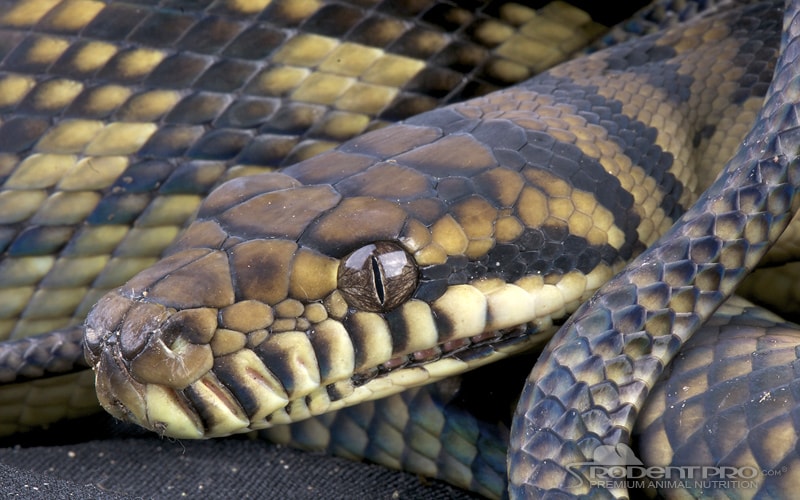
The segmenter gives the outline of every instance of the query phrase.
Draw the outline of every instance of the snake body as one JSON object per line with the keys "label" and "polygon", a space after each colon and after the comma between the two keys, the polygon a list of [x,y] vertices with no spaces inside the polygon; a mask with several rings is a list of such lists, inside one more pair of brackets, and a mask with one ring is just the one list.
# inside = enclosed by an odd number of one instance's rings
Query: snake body
{"label": "snake body", "polygon": [[[1,401],[0,434],[7,435],[98,409],[91,375],[77,355],[76,371],[63,385],[49,378],[69,370],[55,345],[75,354],[75,331],[98,298],[156,261],[212,187],[232,177],[268,170],[314,155],[358,133],[450,101],[480,94],[526,77],[562,59],[600,33],[601,26],[576,8],[559,2],[534,10],[506,1],[484,3],[470,12],[446,2],[394,2],[389,6],[342,3],[246,0],[209,5],[205,3],[150,3],[17,0],[2,7],[0,26],[3,40],[0,82],[3,145],[0,193],[3,255],[0,267],[0,338],[4,339],[0,353]],[[64,335],[59,341],[24,338],[55,330]]]}
{"label": "snake body", "polygon": [[[693,329],[707,318],[792,219],[795,148],[792,75],[786,72],[757,119],[778,52],[782,14],[779,2],[760,2],[750,7],[726,8],[681,27],[565,64],[513,88],[429,112],[360,137],[282,171],[229,181],[204,200],[194,221],[159,262],[98,301],[86,323],[87,358],[94,369],[100,402],[111,414],[173,437],[212,437],[288,423],[431,382],[543,344],[561,322],[628,261],[666,234],[674,238],[631,272],[610,282],[612,292],[592,300],[563,330],[537,367],[523,399],[535,408],[518,417],[511,438],[511,492],[525,497],[552,488],[570,488],[568,464],[586,462],[598,444],[623,441],[657,369],[648,352],[675,354],[683,326]],[[680,228],[666,232],[716,176],[709,166],[722,164],[754,120],[758,125],[748,141],[779,132],[762,150],[751,144],[733,162],[757,165],[724,175],[712,189],[735,189],[703,198]],[[589,338],[588,325],[627,334],[620,343],[610,334]],[[653,313],[625,304],[632,297],[665,312]],[[744,185],[742,178],[778,186],[776,191]],[[791,67],[792,49],[785,49],[779,68]],[[639,287],[637,294],[620,285],[626,278]],[[619,358],[620,350],[633,359],[628,370]],[[579,331],[577,343],[568,344],[570,327]],[[602,354],[611,357],[607,367],[598,369]],[[590,390],[581,377],[600,381]],[[498,494],[498,483],[482,492]],[[533,451],[533,462],[518,455]]]}
{"label": "snake body", "polygon": [[[734,10],[681,29],[566,64],[511,89],[424,114],[358,138],[334,150],[276,173],[232,181],[210,194],[197,217],[165,259],[100,301],[87,320],[87,353],[96,372],[99,400],[111,414],[176,438],[217,436],[289,422],[432,381],[533,345],[631,257],[660,237],[695,199],[695,188],[714,176],[699,169],[717,159],[707,153],[741,141],[743,129],[719,127],[726,114],[758,109],[765,92],[774,68],[763,58],[776,56],[781,15],[777,4],[763,3],[750,9]],[[685,258],[690,267],[675,265],[678,279],[645,263],[634,270],[634,281],[668,312],[649,314],[621,306],[632,293],[625,288],[590,303],[608,304],[609,314],[590,309],[586,320],[570,320],[578,329],[607,317],[622,323],[626,342],[607,341],[628,354],[676,350],[671,318],[694,327],[710,314],[789,222],[794,194],[787,186],[787,165],[794,161],[793,116],[786,116],[782,98],[771,99],[755,133],[789,130],[762,151],[745,150],[734,162],[755,162],[755,173],[743,168],[739,176],[776,184],[776,195],[723,177],[717,185],[738,188],[693,209],[694,222],[673,231],[675,239],[649,259],[669,268],[671,257]],[[515,493],[528,497],[527,480],[566,489],[569,473],[551,479],[552,443],[538,438],[560,428],[550,411],[554,396],[586,412],[584,423],[608,410],[610,435],[587,422],[588,436],[576,435],[577,446],[561,445],[561,463],[585,462],[594,446],[623,438],[641,398],[621,380],[600,378],[596,391],[549,367],[547,358],[537,366],[531,424],[512,433],[511,482],[524,485]],[[574,368],[572,356],[552,354],[571,373],[587,373],[590,378],[619,370],[642,395],[653,381],[644,368],[619,366],[618,350],[596,346],[611,357],[608,368],[597,370],[598,356]],[[734,242],[730,248],[704,233],[709,226]],[[542,465],[528,467],[518,452],[531,449]],[[696,297],[684,285],[697,277],[703,291]],[[665,121],[676,124],[670,134],[648,126]],[[686,102],[710,112],[704,115],[681,111]],[[730,276],[715,264],[697,265],[704,258],[731,266]],[[737,102],[741,108],[714,109],[714,102]],[[723,65],[704,73],[705,56]],[[751,221],[739,207],[751,205],[758,211]],[[675,287],[674,297],[659,288],[661,280]],[[728,84],[711,85],[719,74],[730,79]],[[733,43],[747,31],[748,44]],[[620,155],[631,160],[625,166],[614,160]],[[640,332],[663,336],[649,341]],[[609,403],[597,399],[610,390]],[[649,101],[668,107],[650,109]]]}

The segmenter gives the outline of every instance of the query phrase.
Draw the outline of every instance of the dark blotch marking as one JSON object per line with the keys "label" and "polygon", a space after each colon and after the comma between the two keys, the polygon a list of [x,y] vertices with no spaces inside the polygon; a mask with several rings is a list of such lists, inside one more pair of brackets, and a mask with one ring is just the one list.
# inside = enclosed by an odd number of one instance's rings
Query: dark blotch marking
{"label": "dark blotch marking", "polygon": [[73,226],[35,226],[29,226],[16,237],[11,244],[8,250],[8,254],[10,257],[54,254],[66,246],[73,234],[74,230]]}
{"label": "dark blotch marking", "polygon": [[334,384],[330,384],[325,387],[325,389],[331,401],[337,401],[347,396],[339,390]]}
{"label": "dark blotch marking", "polygon": [[127,34],[147,16],[148,10],[133,5],[119,4],[112,4],[104,7],[81,33],[88,39],[96,39],[116,41],[122,38]]}
{"label": "dark blotch marking", "polygon": [[209,16],[201,19],[189,29],[189,30],[176,44],[177,49],[209,54],[215,54],[226,46],[233,39],[237,36],[246,25],[244,22],[237,22],[233,20],[217,16]]}
{"label": "dark blotch marking", "polygon": [[216,118],[229,104],[229,100],[224,96],[206,93],[194,93],[182,99],[165,117],[165,123],[182,124],[207,124]]}
{"label": "dark blotch marking", "polygon": [[[413,298],[429,303],[441,297],[446,291],[450,283],[448,279],[434,279],[426,281],[420,280],[420,282],[412,295]],[[468,282],[465,278],[461,283]]]}
{"label": "dark blotch marking", "polygon": [[385,316],[385,320],[387,321],[392,337],[392,345],[394,353],[404,352],[407,350],[409,342],[408,331],[408,325],[400,307],[389,312]]}
{"label": "dark blotch marking", "polygon": [[471,179],[463,177],[445,177],[438,182],[436,188],[439,198],[448,203],[451,203],[468,196],[476,192],[476,189]]}
{"label": "dark blotch marking", "polygon": [[203,137],[196,141],[187,153],[187,156],[200,159],[217,160],[224,160],[234,158],[247,144],[252,138],[251,134],[245,131],[230,129],[217,129],[209,132]]}
{"label": "dark blotch marking", "polygon": [[231,60],[221,60],[216,63],[206,70],[196,83],[194,87],[204,90],[223,93],[232,92],[240,88],[243,83],[249,81],[251,76],[258,70],[258,66],[254,63]]}
{"label": "dark blotch marking", "polygon": [[188,149],[204,132],[203,127],[199,126],[169,125],[165,125],[156,130],[156,131],[139,150],[138,155],[145,158],[162,158],[166,160],[178,157],[183,156]]}
{"label": "dark blotch marking", "polygon": [[441,314],[436,314],[434,309],[433,317],[438,333],[438,337],[440,342],[446,341],[452,337],[455,329],[452,321],[447,315]]}
{"label": "dark blotch marking", "polygon": [[[661,207],[675,221],[685,210],[676,203],[682,191],[682,186],[670,171],[674,158],[655,144],[658,133],[656,129],[623,114],[621,102],[598,95],[597,87],[577,85],[568,79],[555,77],[545,74],[530,81],[524,85],[535,92],[559,96],[559,101],[576,106],[576,112],[590,124],[598,125],[608,130],[608,140],[616,143],[635,165],[640,167],[661,186],[664,197]],[[623,254],[629,257],[632,248],[637,245],[639,217],[633,210],[633,197],[597,160],[583,155],[577,147],[571,144],[559,144],[553,139],[541,132],[529,133],[529,145],[521,151],[528,161],[535,164],[550,165],[547,170],[562,177],[577,188],[594,194],[598,201],[614,215],[615,223],[626,235]],[[533,140],[537,140],[538,150],[533,145]],[[663,188],[668,186],[671,192]]]}
{"label": "dark blotch marking", "polygon": [[333,367],[336,366],[336,361],[331,358],[337,351],[337,346],[329,342],[329,340],[326,336],[318,335],[313,328],[308,334],[308,336],[311,344],[316,355],[321,379],[327,379],[329,376]]}
{"label": "dark blotch marking", "polygon": [[265,24],[260,24],[250,27],[242,33],[229,45],[224,49],[223,56],[228,57],[262,61],[269,56],[271,52],[283,43],[287,35],[279,29],[274,27],[270,27]]}
{"label": "dark blotch marking", "polygon": [[368,330],[364,330],[359,323],[353,321],[353,314],[348,314],[343,323],[346,330],[349,334],[354,348],[355,360],[355,367],[364,367],[368,356],[364,350],[365,346],[369,346],[371,344],[370,339],[372,332]]}
{"label": "dark blotch marking", "polygon": [[472,135],[477,139],[483,143],[491,146],[495,153],[499,150],[504,150],[517,151],[529,142],[528,136],[523,128],[505,119],[488,119],[481,123],[472,131]]}
{"label": "dark blotch marking", "polygon": [[695,133],[692,143],[695,148],[699,146],[703,140],[708,139],[712,137],[716,130],[716,125],[709,124],[705,126],[701,129]]}
{"label": "dark blotch marking", "polygon": [[[451,257],[443,264],[425,267],[420,270],[419,285],[413,297],[427,301],[434,300],[442,295],[450,285],[464,284],[482,278],[498,278],[504,281],[512,282],[530,274],[563,274],[576,269],[586,275],[602,263],[610,265],[629,257],[623,257],[620,252],[608,245],[596,246],[589,245],[585,239],[568,233],[564,227],[546,227],[542,229],[529,228],[514,242],[497,245],[481,258],[471,261],[462,256]],[[634,247],[639,252],[642,247]]]}
{"label": "dark blotch marking", "polygon": [[738,82],[739,88],[732,97],[732,103],[741,104],[750,97],[764,97],[773,73],[781,38],[783,17],[783,4],[779,2],[768,2],[763,4],[756,4],[737,11],[738,17],[732,24],[733,38],[737,40],[747,40],[740,47],[733,61],[740,67],[745,67],[745,72]]}
{"label": "dark blotch marking", "polygon": [[152,11],[144,21],[138,25],[133,32],[127,37],[130,42],[146,44],[149,46],[162,47],[170,47],[175,44],[195,21],[194,16],[179,13],[174,11],[170,12],[165,10],[161,11]]}
{"label": "dark blotch marking", "polygon": [[161,61],[145,80],[145,86],[160,87],[179,89],[190,87],[201,74],[207,69],[210,64],[207,58],[200,57],[195,54],[185,53],[179,53],[168,57]]}
{"label": "dark blotch marking", "polygon": [[359,9],[342,5],[333,4],[324,6],[315,13],[306,21],[302,24],[302,30],[336,38],[340,38],[348,32],[363,16],[363,12]]}
{"label": "dark blotch marking", "polygon": [[226,356],[215,359],[213,371],[221,383],[230,390],[239,404],[247,415],[251,418],[259,409],[259,396],[243,385],[239,384],[239,373],[230,369]]}
{"label": "dark blotch marking", "polygon": [[16,116],[5,121],[0,128],[0,151],[5,152],[18,153],[27,150],[37,142],[49,127],[49,122],[43,119],[30,117]]}

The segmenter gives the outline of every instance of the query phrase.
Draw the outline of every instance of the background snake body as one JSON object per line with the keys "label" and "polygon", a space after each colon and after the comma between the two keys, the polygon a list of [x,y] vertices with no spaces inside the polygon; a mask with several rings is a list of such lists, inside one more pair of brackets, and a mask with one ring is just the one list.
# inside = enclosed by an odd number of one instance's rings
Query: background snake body
{"label": "background snake body", "polygon": [[[683,27],[570,62],[513,88],[430,112],[354,139],[335,149],[275,173],[232,180],[212,193],[201,205],[197,217],[160,261],[99,301],[86,322],[87,357],[95,370],[100,401],[112,414],[173,437],[219,436],[294,421],[433,381],[543,343],[562,320],[632,258],[663,235],[716,176],[708,167],[721,164],[743,139],[761,107],[778,53],[783,15],[778,2],[760,2],[747,8],[729,8]],[[730,212],[706,223],[725,234],[743,232],[750,247],[762,253],[788,222],[794,193],[788,187],[774,194],[743,190],[736,193],[738,206],[768,204],[769,221]],[[588,446],[579,452],[534,439],[530,448],[543,465],[512,461],[511,481],[539,481],[535,488],[565,487],[564,474],[551,473],[548,461],[562,453],[575,462],[584,460],[600,442],[612,442],[626,431],[612,428],[610,438],[584,427],[589,438],[558,421],[554,430]],[[542,373],[557,362],[576,373],[608,374],[615,366],[594,369],[597,357],[578,362],[568,345],[552,351],[538,369],[542,379],[533,400],[563,391],[587,405],[559,376]],[[71,134],[91,129],[79,151],[127,154],[99,125],[76,120]],[[699,286],[718,301],[745,272],[739,270],[698,273]],[[163,143],[139,136],[147,129],[140,123],[122,130],[125,139],[161,152],[190,130],[165,127]],[[614,295],[603,300],[616,327],[645,321],[647,333],[663,324],[660,317],[641,316],[636,308],[617,310]],[[792,146],[783,144],[788,159],[778,150],[758,174],[783,186]],[[704,315],[712,311],[686,287],[671,295],[672,315],[691,311],[696,301]],[[733,250],[714,250],[716,243],[705,239],[691,247],[689,262],[711,253],[728,266]],[[752,321],[763,325],[764,312],[743,317],[732,304],[714,325]],[[759,121],[768,133],[784,109],[773,102]],[[209,137],[204,150],[232,148],[235,137]],[[589,411],[611,410],[601,391],[592,393]],[[646,353],[662,349],[658,339],[629,344]],[[639,297],[659,297],[664,287],[654,279]],[[499,495],[504,479],[494,478],[479,491]],[[65,147],[57,129],[37,142]],[[452,399],[454,393],[441,384],[430,393]],[[602,352],[611,335],[587,342]],[[114,221],[123,210],[95,210]],[[670,353],[678,347],[666,331],[664,347]],[[753,267],[748,246],[739,266]],[[514,453],[528,445],[511,435]],[[122,179],[135,195],[138,178]],[[13,381],[33,376],[25,372],[7,377]],[[45,171],[53,159],[36,157]],[[764,476],[755,488],[773,488]],[[55,241],[57,230],[37,237]],[[790,251],[784,243],[776,260]],[[627,409],[611,416],[625,420]],[[682,276],[694,273],[669,268]]]}

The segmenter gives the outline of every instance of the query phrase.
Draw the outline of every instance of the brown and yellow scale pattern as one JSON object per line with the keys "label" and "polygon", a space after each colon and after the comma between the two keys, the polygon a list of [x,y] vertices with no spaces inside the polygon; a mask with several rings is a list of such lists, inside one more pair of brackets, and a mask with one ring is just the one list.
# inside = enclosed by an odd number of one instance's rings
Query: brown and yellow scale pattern
{"label": "brown and yellow scale pattern", "polygon": [[[23,69],[0,80],[10,117],[0,129],[8,173],[0,201],[9,205],[6,258],[0,265],[10,338],[75,325],[94,304],[86,329],[87,358],[94,368],[100,403],[114,415],[172,437],[213,437],[288,423],[431,382],[543,344],[561,322],[625,264],[664,234],[707,186],[756,118],[773,72],[780,39],[781,11],[774,1],[737,9],[561,65],[512,88],[427,112],[388,127],[386,122],[520,81],[578,48],[600,30],[585,14],[558,2],[536,10],[513,4],[492,4],[471,12],[448,4],[360,6],[311,2],[214,2],[199,14],[179,2],[152,9],[126,4],[71,2],[46,6],[21,2],[2,21],[15,36],[2,63]],[[8,417],[10,431],[35,423],[32,409]],[[558,39],[555,51],[538,39],[545,32]],[[301,161],[276,173],[242,176]],[[579,26],[580,37],[558,27],[565,22]],[[25,388],[17,383],[5,392],[17,399]],[[327,152],[341,140],[369,131]],[[434,19],[443,31],[424,28]],[[196,212],[195,220],[181,233],[184,222]],[[208,196],[209,189],[236,176]]]}
{"label": "brown and yellow scale pattern", "polygon": [[[468,11],[445,2],[377,2],[370,4],[309,1],[218,1],[205,5],[189,2],[16,1],[4,4],[0,17],[0,138],[0,249],[0,338],[18,339],[81,323],[89,309],[101,296],[156,261],[214,186],[230,178],[274,169],[314,155],[360,133],[458,99],[487,92],[521,80],[566,58],[603,31],[587,14],[565,3],[552,3],[535,10],[512,2],[488,2]],[[5,386],[1,392],[3,434],[96,409],[90,372],[84,371],[69,391],[56,379],[42,379],[29,384]],[[40,378],[42,369],[32,367],[26,378]]]}

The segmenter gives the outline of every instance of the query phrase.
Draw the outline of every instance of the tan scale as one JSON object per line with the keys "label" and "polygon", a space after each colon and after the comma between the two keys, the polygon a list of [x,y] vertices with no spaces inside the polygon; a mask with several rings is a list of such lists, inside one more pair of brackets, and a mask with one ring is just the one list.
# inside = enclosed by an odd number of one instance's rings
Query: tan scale
{"label": "tan scale", "polygon": [[182,96],[179,92],[164,90],[156,90],[137,95],[126,102],[117,115],[120,121],[133,122],[153,122],[158,120],[164,115],[174,108]]}
{"label": "tan scale", "polygon": [[115,256],[119,257],[148,256],[157,256],[160,252],[160,243],[165,238],[174,238],[178,235],[179,230],[173,226],[161,226],[149,227],[145,226],[131,229],[125,233],[123,238],[117,243]]}
{"label": "tan scale", "polygon": [[31,220],[33,224],[52,225],[74,225],[84,220],[91,212],[99,201],[100,195],[95,192],[89,191],[77,192],[59,191],[49,197],[41,206],[40,210],[35,214]]}
{"label": "tan scale", "polygon": [[345,90],[339,97],[335,105],[336,108],[341,110],[371,115],[380,113],[387,105],[393,101],[398,94],[398,90],[392,86],[386,85],[378,85],[356,82]]}
{"label": "tan scale", "polygon": [[[437,245],[448,255],[462,255],[466,251],[468,243],[468,238],[462,227],[451,215],[447,214],[434,224],[431,229],[432,239],[432,243]],[[441,263],[445,260],[442,260],[436,263]]]}
{"label": "tan scale", "polygon": [[305,307],[304,315],[310,322],[315,324],[320,323],[328,319],[328,313],[323,304],[319,303],[312,303]]}
{"label": "tan scale", "polygon": [[[43,136],[37,143],[36,150],[46,154],[57,153],[65,154],[68,153],[81,153],[85,148],[96,136],[103,128],[103,123],[99,121],[89,120],[71,120],[62,122]],[[75,163],[78,159],[73,157],[70,163]],[[29,158],[36,158],[36,156],[30,156]]]}
{"label": "tan scale", "polygon": [[274,305],[272,309],[277,317],[290,318],[295,318],[301,316],[304,311],[304,307],[302,303],[293,299],[287,299]]}
{"label": "tan scale", "polygon": [[354,371],[355,373],[375,367],[391,359],[393,351],[392,338],[386,322],[377,314],[370,312],[356,312],[351,319],[353,325],[360,332],[367,332],[367,335],[356,338],[351,337],[355,349],[360,355]]}
{"label": "tan scale", "polygon": [[439,335],[434,320],[433,312],[428,304],[419,300],[410,300],[402,305],[399,312],[408,326],[406,334],[410,339],[403,352],[393,354],[400,355],[429,348],[429,346],[438,344]]}
{"label": "tan scale", "polygon": [[[756,115],[764,99],[751,97],[744,102],[741,107],[735,109],[729,106],[725,106],[720,109],[722,115],[714,133],[709,139],[702,139],[701,147],[705,153],[699,161],[701,165],[709,164],[709,159],[718,158],[724,155],[723,151],[730,151],[746,133],[744,124],[755,120]],[[712,169],[698,169],[699,176],[698,183],[702,188],[711,184],[716,177],[716,172]],[[790,237],[782,237],[782,240],[795,239]]]}
{"label": "tan scale", "polygon": [[46,284],[58,287],[76,287],[89,284],[98,271],[107,265],[109,257],[105,255],[99,255],[95,256],[67,257],[59,258],[54,264],[50,272],[46,278]]}
{"label": "tan scale", "polygon": [[39,37],[26,54],[26,59],[31,63],[46,65],[50,64],[56,60],[69,46],[69,42],[65,39],[54,37]]}
{"label": "tan scale", "polygon": [[94,138],[87,144],[84,153],[88,155],[97,156],[124,155],[137,152],[157,129],[156,125],[152,123],[124,123],[118,122],[106,126],[96,134]]}
{"label": "tan scale", "polygon": [[[317,129],[326,136],[338,140],[343,140],[354,136],[365,131],[370,123],[370,118],[368,114],[348,111],[331,112],[321,123],[317,125]],[[340,104],[339,108],[346,109],[351,107],[345,104]],[[370,111],[374,112],[375,108]],[[359,85],[357,84],[351,89]]]}
{"label": "tan scale", "polygon": [[10,75],[5,75],[0,81],[0,106],[7,107],[11,106],[17,103],[37,84],[33,78],[20,75]]}
{"label": "tan scale", "polygon": [[332,105],[338,101],[339,97],[343,95],[348,88],[354,84],[354,79],[335,75],[327,75],[319,73],[315,73],[306,78],[298,87],[294,89],[290,95],[292,100],[328,105]]}
{"label": "tan scale", "polygon": [[40,2],[21,2],[11,8],[2,16],[1,20],[4,25],[8,25],[22,27],[29,27],[37,22],[43,17],[56,5],[61,1],[59,0],[44,0]]}
{"label": "tan scale", "polygon": [[[82,299],[82,294],[78,294],[70,289],[40,289],[31,297],[22,316],[27,320],[34,319],[47,319],[50,317],[66,314],[78,307]],[[78,290],[85,287],[76,286]]]}
{"label": "tan scale", "polygon": [[413,255],[414,259],[418,264],[423,266],[430,265],[440,264],[446,261],[448,254],[446,250],[442,246],[435,242],[432,243],[417,251]]}
{"label": "tan scale", "polygon": [[[292,271],[289,286],[289,295],[303,301],[323,299],[336,289],[339,261],[335,259],[303,249],[299,249],[292,262]],[[305,314],[308,314],[308,307],[319,304],[310,304],[306,309]],[[304,313],[302,311],[298,316]]]}
{"label": "tan scale", "polygon": [[34,191],[7,191],[0,193],[0,222],[8,224],[20,222],[27,219],[36,212],[40,204],[47,199],[47,193],[43,190],[38,190]]}
{"label": "tan scale", "polygon": [[124,104],[133,92],[131,89],[118,85],[105,85],[92,89],[87,89],[88,95],[87,102],[84,108],[86,113],[93,115],[104,115],[109,114]]}
{"label": "tan scale", "polygon": [[118,53],[112,60],[122,71],[122,75],[130,79],[141,77],[153,71],[158,64],[166,57],[166,53],[162,51],[149,49],[133,49],[133,50]]}
{"label": "tan scale", "polygon": [[[34,286],[18,286],[16,287],[9,287],[0,291],[0,298],[2,298],[2,306],[0,306],[0,312],[5,316],[18,316],[24,309],[27,304],[30,300],[35,290]],[[10,328],[13,327],[13,322],[5,322],[1,323],[4,332],[10,331]]]}
{"label": "tan scale", "polygon": [[320,357],[324,356],[330,362],[320,369],[321,383],[325,385],[342,380],[354,372],[356,355],[353,342],[348,332],[340,322],[329,319],[325,319],[316,324],[310,337],[312,344]]}

